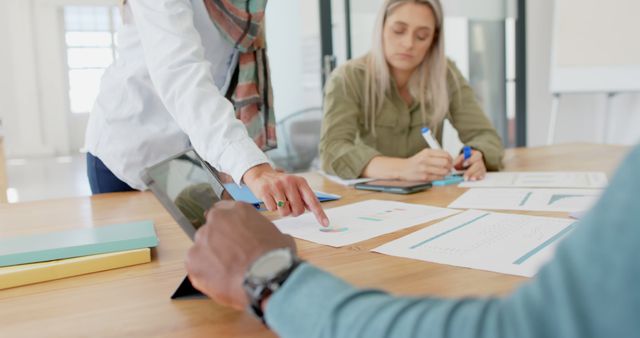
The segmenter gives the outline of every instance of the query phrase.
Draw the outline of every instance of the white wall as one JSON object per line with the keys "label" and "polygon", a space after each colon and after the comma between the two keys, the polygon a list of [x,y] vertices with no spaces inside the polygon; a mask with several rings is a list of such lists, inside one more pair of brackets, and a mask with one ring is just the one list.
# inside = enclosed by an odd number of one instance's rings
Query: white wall
{"label": "white wall", "polygon": [[37,74],[36,56],[33,25],[33,10],[32,1],[24,0],[2,1],[0,9],[0,21],[3,25],[0,31],[0,36],[4,50],[0,65],[0,87],[4,95],[0,97],[0,108],[4,126],[6,150],[7,157],[19,156],[27,154],[34,155],[51,154],[51,149],[45,145],[43,126],[43,120],[41,115]]}
{"label": "white wall", "polygon": [[[9,76],[9,53],[3,52],[0,55],[0,121],[4,121],[7,113],[7,109],[6,105],[8,104],[9,96],[9,84],[5,77]],[[8,35],[4,33],[8,31],[7,21],[5,17],[7,10],[6,2],[0,1],[0,46],[8,46]],[[0,133],[4,134],[4,130],[0,126]]]}
{"label": "white wall", "polygon": [[[527,1],[527,84],[528,88],[527,129],[528,146],[536,146],[545,144],[546,140],[552,100],[549,89],[553,8],[553,0]],[[598,142],[601,129],[599,115],[605,108],[605,95],[567,95],[561,99],[558,122],[555,139],[556,143],[571,142]],[[640,141],[640,94],[623,94],[614,100],[609,118],[610,124],[608,143],[621,144],[633,144]],[[595,49],[598,43],[594,42]]]}
{"label": "white wall", "polygon": [[299,13],[300,5],[298,1],[293,2],[283,1],[269,1],[266,12],[266,32],[268,44],[272,86],[273,86],[274,104],[277,119],[281,119],[292,112],[303,108],[302,99],[304,95],[302,88],[302,49],[300,45],[300,30],[290,29],[301,25],[300,15],[290,15],[290,13]]}

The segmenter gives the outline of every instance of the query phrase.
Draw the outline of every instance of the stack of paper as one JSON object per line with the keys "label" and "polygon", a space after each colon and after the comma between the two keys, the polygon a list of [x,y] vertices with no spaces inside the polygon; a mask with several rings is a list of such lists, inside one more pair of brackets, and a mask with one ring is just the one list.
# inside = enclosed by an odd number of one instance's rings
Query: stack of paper
{"label": "stack of paper", "polygon": [[600,189],[512,189],[490,188],[476,188],[470,189],[449,205],[450,208],[467,209],[515,210],[528,211],[575,212],[580,212],[589,209],[596,201],[602,192]]}
{"label": "stack of paper", "polygon": [[139,222],[77,229],[51,233],[2,239],[0,243],[0,289],[45,281],[148,262],[150,261],[150,248],[157,246],[158,240],[151,220]]}
{"label": "stack of paper", "polygon": [[473,209],[516,210],[566,212],[583,212],[591,207],[598,198],[608,183],[606,175],[601,172],[501,172],[497,173],[488,173],[483,180],[462,182],[459,186],[465,188],[472,188],[448,206],[452,208]]}
{"label": "stack of paper", "polygon": [[459,187],[468,188],[491,187],[526,188],[585,188],[589,189],[596,188],[604,188],[609,183],[606,174],[601,172],[494,172],[487,173],[484,179],[479,181],[467,181],[460,184]]}

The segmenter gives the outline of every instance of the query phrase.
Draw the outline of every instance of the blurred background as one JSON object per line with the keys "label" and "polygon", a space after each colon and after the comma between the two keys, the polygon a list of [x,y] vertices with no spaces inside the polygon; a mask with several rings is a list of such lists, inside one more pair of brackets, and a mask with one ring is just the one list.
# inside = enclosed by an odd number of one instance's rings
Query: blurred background
{"label": "blurred background", "polygon": [[[105,69],[117,58],[117,31],[121,21],[117,0],[0,0],[0,174],[0,201],[16,202],[85,195],[90,194],[85,172],[83,148],[85,127]],[[640,96],[632,92],[616,93],[615,100],[607,100],[609,93],[573,93],[563,96],[556,106],[557,118],[552,118],[554,92],[551,87],[555,0],[443,0],[446,17],[445,34],[447,55],[454,60],[474,89],[484,109],[508,147],[539,146],[550,143],[591,142],[630,145],[640,140]],[[322,90],[325,79],[337,65],[366,53],[370,45],[373,22],[382,0],[278,0],[269,2],[267,10],[267,31],[280,148],[267,153],[277,166],[295,172],[317,169],[317,149],[322,116]],[[445,136],[445,147],[454,152],[461,147],[455,131],[449,128]],[[592,41],[595,50],[599,42]]]}

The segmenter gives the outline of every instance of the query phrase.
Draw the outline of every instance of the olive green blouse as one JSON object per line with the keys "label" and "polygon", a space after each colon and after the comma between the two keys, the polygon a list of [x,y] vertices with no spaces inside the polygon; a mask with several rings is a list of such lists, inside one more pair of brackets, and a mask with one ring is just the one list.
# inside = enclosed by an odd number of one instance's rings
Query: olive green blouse
{"label": "olive green blouse", "polygon": [[[401,97],[394,82],[381,110],[375,118],[375,133],[365,126],[363,106],[365,69],[366,56],[348,62],[335,70],[325,86],[324,111],[320,149],[323,171],[348,179],[359,177],[369,162],[376,156],[407,158],[428,147],[420,132],[430,121],[424,121],[418,103],[408,106]],[[483,153],[487,170],[499,170],[502,166],[503,148],[501,139],[480,107],[471,88],[452,61],[448,61],[449,69],[447,79],[450,99],[449,110],[446,116],[457,131],[462,142]],[[438,140],[442,141],[442,122],[435,135]],[[433,112],[428,112],[427,116],[431,116]]]}

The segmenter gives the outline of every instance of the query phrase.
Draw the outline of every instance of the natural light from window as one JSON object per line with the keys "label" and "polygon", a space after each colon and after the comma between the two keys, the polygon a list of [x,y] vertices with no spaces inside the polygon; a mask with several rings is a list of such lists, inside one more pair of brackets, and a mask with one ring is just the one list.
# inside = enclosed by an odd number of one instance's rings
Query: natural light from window
{"label": "natural light from window", "polygon": [[111,6],[64,6],[65,35],[69,90],[70,109],[72,113],[81,114],[90,112],[97,96],[102,76],[105,70],[116,58],[116,47],[117,43],[116,32],[121,22],[119,8]]}

